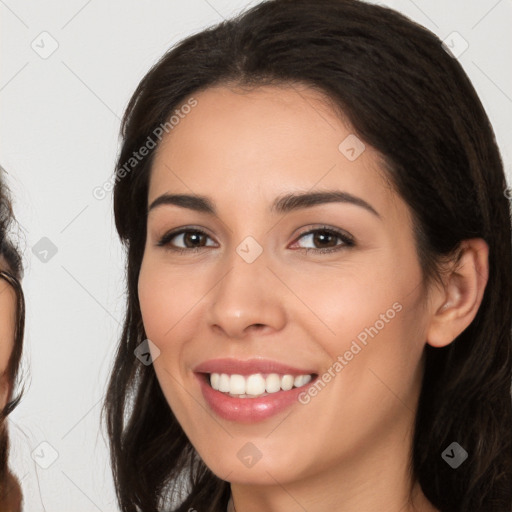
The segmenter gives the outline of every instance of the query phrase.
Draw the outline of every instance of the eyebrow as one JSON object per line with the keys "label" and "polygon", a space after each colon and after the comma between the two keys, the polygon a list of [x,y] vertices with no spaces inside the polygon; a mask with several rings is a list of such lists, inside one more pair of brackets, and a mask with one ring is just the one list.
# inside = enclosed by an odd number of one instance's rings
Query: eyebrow
{"label": "eyebrow", "polygon": [[[355,205],[365,209],[374,215],[381,219],[381,215],[367,202],[361,198],[348,193],[336,190],[331,191],[295,193],[287,194],[276,198],[270,209],[271,213],[281,214],[293,211],[307,208],[322,204],[333,203],[346,203]],[[148,208],[148,213],[152,210],[163,205],[174,205],[207,214],[216,215],[216,208],[214,202],[206,196],[191,194],[163,194],[155,199]]]}

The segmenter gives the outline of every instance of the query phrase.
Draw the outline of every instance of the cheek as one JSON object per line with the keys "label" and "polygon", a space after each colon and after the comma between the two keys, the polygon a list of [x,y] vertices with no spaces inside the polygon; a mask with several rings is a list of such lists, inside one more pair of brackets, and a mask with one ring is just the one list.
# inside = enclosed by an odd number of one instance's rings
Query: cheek
{"label": "cheek", "polygon": [[165,305],[160,301],[158,300],[159,290],[153,286],[153,277],[152,273],[146,270],[148,267],[143,265],[139,276],[138,287],[138,295],[143,323],[147,337],[153,341],[155,340],[154,333],[159,331],[158,324],[162,322],[161,308]]}
{"label": "cheek", "polygon": [[193,280],[180,277],[175,268],[170,269],[154,258],[146,258],[142,264],[138,284],[138,293],[142,318],[146,336],[160,351],[159,355],[154,361],[154,369],[161,388],[169,405],[181,423],[187,423],[187,396],[183,397],[181,393],[183,387],[177,383],[183,379],[180,365],[185,344],[178,341],[188,339],[187,333],[185,333],[187,314],[197,299],[194,300],[194,287]]}
{"label": "cheek", "polygon": [[415,386],[419,361],[423,349],[425,332],[420,269],[414,262],[399,264],[400,259],[381,259],[366,267],[364,272],[358,271],[345,273],[337,282],[332,280],[319,288],[309,286],[308,299],[315,307],[315,311],[329,330],[322,328],[321,346],[329,356],[329,366],[324,369],[337,376],[335,386],[345,396],[349,395],[366,401],[373,396],[376,406],[382,396],[390,395],[388,388],[402,390],[406,393]]}
{"label": "cheek", "polygon": [[158,345],[165,344],[168,339],[172,339],[176,325],[184,318],[198,300],[197,295],[200,291],[192,273],[188,271],[182,274],[175,268],[168,268],[160,263],[147,259],[142,263],[138,285],[138,293],[142,317],[147,336]]}
{"label": "cheek", "polygon": [[141,313],[144,326],[147,337],[158,345],[163,333],[166,331],[165,327],[168,323],[166,312],[173,311],[173,296],[167,293],[163,293],[161,283],[156,279],[155,272],[141,270],[138,286],[138,290]]}
{"label": "cheek", "polygon": [[338,356],[341,350],[348,350],[352,340],[358,339],[364,347],[365,341],[396,328],[404,317],[403,312],[413,306],[410,299],[415,300],[413,291],[419,276],[416,272],[412,272],[399,274],[393,267],[380,260],[379,264],[366,267],[364,271],[340,272],[340,277],[323,280],[323,285],[317,281],[316,286],[310,281],[304,283],[303,294],[314,308],[316,315],[322,322],[324,326],[322,330],[329,354],[333,357]]}

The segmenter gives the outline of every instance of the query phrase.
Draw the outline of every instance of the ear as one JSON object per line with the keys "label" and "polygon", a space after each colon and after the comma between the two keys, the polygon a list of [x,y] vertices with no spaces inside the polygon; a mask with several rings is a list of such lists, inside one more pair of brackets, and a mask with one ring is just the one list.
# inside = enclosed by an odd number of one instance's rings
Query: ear
{"label": "ear", "polygon": [[475,317],[482,301],[489,274],[488,255],[489,249],[487,243],[481,238],[463,240],[460,245],[460,256],[455,268],[444,276],[444,286],[433,293],[432,302],[433,313],[427,332],[427,343],[434,347],[443,347],[449,344],[468,327]]}

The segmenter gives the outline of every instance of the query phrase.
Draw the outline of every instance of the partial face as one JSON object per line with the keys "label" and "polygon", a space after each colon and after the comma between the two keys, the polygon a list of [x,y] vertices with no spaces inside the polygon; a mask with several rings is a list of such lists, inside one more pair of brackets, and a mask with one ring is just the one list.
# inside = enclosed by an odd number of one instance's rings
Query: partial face
{"label": "partial face", "polygon": [[[0,277],[0,409],[6,405],[10,388],[10,384],[6,374],[8,363],[14,347],[15,324],[16,312],[16,293],[12,286]],[[0,270],[3,268],[0,265]]]}
{"label": "partial face", "polygon": [[[384,181],[377,153],[369,146],[360,154],[361,144],[314,90],[262,87],[247,93],[217,86],[194,96],[197,103],[165,137],[156,155],[150,181],[148,205],[168,193],[206,196],[215,213],[195,209],[191,200],[179,206],[167,197],[150,209],[147,222],[148,233],[139,281],[139,295],[146,334],[160,352],[153,365],[171,410],[206,464],[220,477],[233,482],[283,484],[346,465],[382,441],[403,443],[420,386],[426,327],[422,281],[408,208]],[[306,204],[297,200],[282,202],[284,196],[316,193],[334,191],[341,200]]]}

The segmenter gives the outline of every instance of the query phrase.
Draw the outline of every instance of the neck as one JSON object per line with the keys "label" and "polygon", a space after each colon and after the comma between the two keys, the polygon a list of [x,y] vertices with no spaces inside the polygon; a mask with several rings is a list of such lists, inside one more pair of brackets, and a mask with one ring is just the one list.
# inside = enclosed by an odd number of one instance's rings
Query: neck
{"label": "neck", "polygon": [[374,440],[375,445],[366,447],[344,464],[326,468],[321,472],[294,481],[276,480],[276,485],[252,485],[233,482],[231,486],[233,506],[228,506],[228,512],[257,512],[264,510],[271,512],[285,512],[296,508],[310,512],[323,512],[328,509],[334,512],[359,512],[363,510],[378,510],[382,512],[439,512],[424,495],[419,484],[411,480],[411,472],[409,457],[412,448],[411,443],[404,443],[404,439],[412,439],[410,430],[405,436],[403,430],[392,438],[386,437]]}
{"label": "neck", "polygon": [[[352,491],[342,498],[339,491],[335,496],[322,497],[310,505],[306,500],[304,493],[299,494],[294,490],[290,491],[285,485],[279,492],[267,492],[262,495],[260,488],[251,492],[232,485],[232,494],[228,503],[227,512],[255,512],[263,510],[270,512],[284,512],[290,510],[290,506],[294,505],[309,512],[315,512],[326,511],[325,507],[334,512],[359,512],[363,510],[378,510],[382,512],[441,512],[432,505],[424,495],[418,482],[413,485],[411,493],[396,493],[396,497],[391,497],[388,488],[382,497],[376,489],[364,489],[364,485],[359,487],[361,494],[356,497]],[[235,509],[235,500],[237,505]]]}

